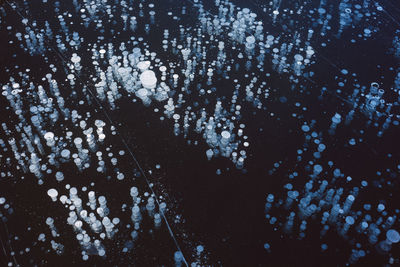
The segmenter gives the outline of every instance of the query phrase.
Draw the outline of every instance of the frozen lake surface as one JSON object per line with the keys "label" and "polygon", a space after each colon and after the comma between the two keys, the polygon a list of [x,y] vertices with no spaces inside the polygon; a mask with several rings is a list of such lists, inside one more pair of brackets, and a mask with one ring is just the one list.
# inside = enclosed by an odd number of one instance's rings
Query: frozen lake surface
{"label": "frozen lake surface", "polygon": [[400,181],[400,5],[395,0],[359,1],[164,0],[160,1],[138,0],[35,0],[31,1],[5,0],[0,2],[0,266],[398,266],[400,262]]}

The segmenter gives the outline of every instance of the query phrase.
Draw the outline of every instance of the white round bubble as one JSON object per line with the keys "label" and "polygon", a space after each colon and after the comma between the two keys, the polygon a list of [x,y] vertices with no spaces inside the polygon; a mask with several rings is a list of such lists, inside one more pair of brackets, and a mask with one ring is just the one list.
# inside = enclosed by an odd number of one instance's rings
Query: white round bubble
{"label": "white round bubble", "polygon": [[150,70],[145,70],[140,76],[140,80],[144,88],[151,89],[155,88],[157,83],[157,79],[154,72]]}

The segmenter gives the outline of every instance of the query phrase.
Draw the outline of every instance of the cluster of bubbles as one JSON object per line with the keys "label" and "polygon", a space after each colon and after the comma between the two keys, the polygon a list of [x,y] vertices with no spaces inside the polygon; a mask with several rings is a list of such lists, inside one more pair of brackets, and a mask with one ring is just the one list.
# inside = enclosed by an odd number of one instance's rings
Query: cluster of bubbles
{"label": "cluster of bubbles", "polygon": [[[320,238],[323,240],[329,230],[335,230],[337,234],[356,245],[357,249],[353,250],[349,258],[348,263],[354,264],[358,259],[376,251],[389,254],[392,246],[400,241],[400,235],[398,231],[392,228],[398,218],[400,210],[396,209],[393,215],[385,210],[385,206],[382,202],[375,206],[368,203],[362,204],[360,209],[353,208],[353,204],[357,201],[357,197],[361,191],[368,187],[368,182],[364,180],[358,185],[349,190],[348,187],[336,187],[338,180],[344,179],[349,183],[353,177],[347,176],[330,161],[326,167],[316,163],[308,168],[310,172],[307,174],[310,178],[302,189],[296,190],[292,183],[287,183],[284,187],[287,193],[285,198],[278,198],[273,194],[268,194],[265,206],[266,219],[275,227],[279,226],[283,233],[302,239],[306,236],[307,225],[317,220],[320,224]],[[289,179],[293,179],[298,176],[297,172],[289,173]],[[318,153],[322,152],[324,146],[321,142],[318,146]],[[328,246],[324,243],[320,245],[323,252]],[[275,215],[276,210],[280,210],[279,214]],[[363,244],[365,238],[369,241]],[[281,211],[286,210],[286,215]],[[376,248],[371,250],[371,246]]]}
{"label": "cluster of bubbles", "polygon": [[[106,250],[100,240],[108,239],[112,239],[117,232],[119,227],[121,227],[121,221],[118,217],[110,218],[110,210],[107,205],[107,200],[105,196],[99,196],[97,199],[95,191],[89,191],[86,196],[87,201],[86,206],[82,199],[78,195],[78,189],[67,184],[65,188],[69,191],[69,195],[59,195],[57,190],[52,188],[47,191],[48,196],[54,201],[59,200],[69,212],[67,223],[72,226],[76,234],[77,239],[82,248],[82,256],[83,260],[88,260],[89,255],[97,255],[102,257],[106,257]],[[153,219],[155,229],[159,229],[162,223],[162,219],[160,213],[166,212],[166,203],[162,202],[159,206],[159,212],[157,212],[154,196],[146,192],[144,194],[144,198],[147,198],[147,205],[140,195],[137,187],[130,188],[130,194],[133,204],[123,204],[122,209],[124,210],[131,206],[131,218],[132,222],[125,225],[126,228],[134,228],[130,235],[133,241],[137,240],[139,234],[142,217],[141,210],[147,210],[148,215]],[[58,237],[59,235],[54,225],[54,219],[49,217],[46,222],[50,229],[53,237]],[[58,246],[53,245],[53,247],[58,253],[62,253],[63,246],[55,242],[51,244],[58,244]],[[130,242],[121,250],[126,253],[133,247]],[[81,191],[85,193],[88,189],[84,186]],[[85,230],[85,226],[88,226],[89,231]],[[85,209],[87,205],[89,208]]]}
{"label": "cluster of bubbles", "polygon": [[[327,161],[323,159],[331,157],[328,151],[332,151],[328,140],[335,137],[335,132],[341,123],[342,119],[341,115],[337,113],[332,116],[330,127],[324,131],[318,131],[315,120],[301,125],[301,130],[304,134],[305,140],[303,147],[297,150],[296,164],[287,170],[278,171],[285,164],[281,161],[276,162],[273,168],[269,171],[269,175],[284,175],[288,181],[283,187],[285,192],[282,196],[271,193],[267,195],[265,206],[265,217],[269,224],[286,235],[301,240],[310,232],[319,231],[322,252],[326,251],[330,245],[323,243],[328,232],[334,232],[348,242],[353,248],[349,254],[347,264],[355,264],[359,259],[368,255],[377,253],[388,256],[389,264],[395,264],[398,260],[396,253],[390,250],[400,241],[400,235],[397,228],[400,211],[396,206],[388,208],[389,200],[365,199],[365,192],[372,188],[389,188],[397,186],[393,180],[400,169],[400,165],[384,171],[377,171],[376,175],[379,180],[359,179],[346,174],[332,160]],[[363,139],[351,138],[348,142],[344,141],[343,147],[346,149],[361,144]],[[302,188],[297,181],[300,178],[305,181]],[[270,252],[271,245],[266,242],[265,249]],[[378,84],[372,83],[373,90],[378,90]],[[309,224],[313,225],[313,229],[306,229]],[[392,154],[388,154],[386,158],[391,159]],[[386,180],[380,177],[389,176]],[[373,96],[378,97],[375,91]],[[388,195],[393,197],[393,192]]]}
{"label": "cluster of bubbles", "polygon": [[[332,6],[325,0],[321,0],[317,8],[311,3],[295,3],[292,9],[281,8],[282,1],[274,0],[260,6],[262,12],[271,15],[271,25],[266,25],[250,8],[242,8],[227,0],[215,0],[211,7],[199,0],[187,1],[192,8],[188,11],[186,4],[175,13],[169,11],[158,15],[156,4],[148,1],[118,1],[118,6],[106,0],[86,1],[72,1],[72,9],[65,8],[61,2],[43,0],[43,5],[54,10],[57,20],[22,19],[22,29],[6,28],[14,33],[14,41],[26,52],[35,57],[55,49],[65,64],[59,68],[51,58],[45,57],[50,69],[44,77],[32,77],[30,68],[15,68],[7,83],[2,85],[2,97],[6,99],[14,120],[1,123],[0,147],[10,157],[4,159],[8,167],[36,176],[39,185],[47,186],[46,181],[52,179],[59,187],[53,186],[46,191],[52,201],[61,203],[68,211],[67,224],[71,226],[81,247],[82,259],[87,261],[90,255],[107,256],[106,240],[112,240],[124,228],[129,228],[130,236],[123,249],[124,253],[131,250],[140,233],[144,215],[153,222],[151,228],[155,230],[160,229],[167,204],[159,197],[136,184],[130,191],[131,203],[121,205],[124,212],[129,206],[131,222],[127,222],[117,217],[113,217],[105,196],[96,197],[99,191],[74,187],[69,173],[64,171],[63,166],[72,166],[81,176],[93,167],[101,178],[120,182],[133,175],[119,164],[127,157],[124,150],[117,150],[109,139],[117,134],[117,127],[86,107],[99,100],[101,108],[112,112],[119,108],[120,100],[127,99],[158,114],[161,121],[171,120],[173,133],[184,137],[189,144],[206,143],[205,157],[209,160],[219,156],[227,158],[239,169],[244,168],[250,145],[243,116],[244,109],[250,106],[257,110],[267,110],[274,89],[267,82],[272,74],[265,71],[268,67],[288,80],[292,91],[307,92],[314,75],[311,67],[319,56],[316,44],[326,48],[331,31],[339,38],[356,25],[365,25],[350,43],[372,38],[379,30],[372,19],[384,10],[379,4],[366,1],[356,5],[347,0],[339,1],[336,20],[333,16]],[[265,207],[266,217],[271,225],[279,225],[284,234],[295,235],[301,239],[305,237],[308,222],[319,219],[322,229],[319,236],[323,237],[329,229],[335,229],[339,235],[356,243],[348,262],[354,263],[371,251],[370,247],[374,246],[378,252],[391,254],[391,247],[400,241],[399,232],[394,228],[399,211],[387,212],[384,204],[363,203],[362,209],[353,208],[358,196],[370,184],[365,180],[352,188],[337,185],[339,179],[353,180],[350,176],[344,174],[333,162],[317,163],[326,151],[328,142],[321,142],[325,136],[334,137],[339,128],[351,126],[360,114],[365,117],[365,129],[375,128],[377,137],[383,137],[389,128],[399,126],[400,84],[400,72],[396,73],[392,87],[371,80],[369,86],[360,82],[357,74],[345,69],[339,69],[336,77],[337,87],[333,94],[348,103],[348,110],[336,110],[328,119],[329,129],[323,133],[316,131],[316,121],[303,121],[300,129],[306,139],[303,148],[296,151],[298,164],[306,169],[308,179],[302,188],[295,189],[295,183],[285,183],[286,195],[268,194]],[[46,222],[52,237],[51,248],[58,254],[64,253],[65,248],[60,239],[59,218],[47,217]],[[178,249],[173,256],[176,267],[186,263],[183,253]],[[199,244],[194,250],[194,267],[199,262],[205,248]],[[348,145],[355,146],[363,142],[362,138],[349,138]],[[394,55],[399,57],[398,35],[393,40]],[[107,34],[131,37],[118,40],[104,38]],[[180,23],[184,18],[195,20],[190,27]],[[304,20],[296,19],[303,16],[310,17],[310,25],[301,25]],[[274,216],[273,212],[287,210],[287,216]],[[295,179],[300,175],[295,171],[287,174],[289,179]],[[357,236],[367,236],[367,245],[357,240]],[[330,91],[325,87],[319,88],[322,97]],[[0,205],[9,210],[4,198],[0,198]],[[89,30],[93,31],[95,38],[83,34]],[[314,41],[317,37],[326,38],[326,42]],[[159,43],[152,39],[152,31],[159,39]],[[29,4],[25,2],[20,7],[30,9]],[[41,234],[38,241],[44,241],[46,234]],[[272,246],[266,243],[264,247],[269,252]],[[307,154],[312,146],[316,146],[311,155]],[[368,213],[371,209],[376,209],[375,216]],[[279,102],[286,103],[288,98],[282,97]],[[276,163],[271,176],[281,164]],[[326,250],[328,245],[322,244],[321,249]],[[283,31],[276,30],[281,25]],[[63,190],[68,192],[58,196]],[[333,21],[338,21],[336,28]]]}

